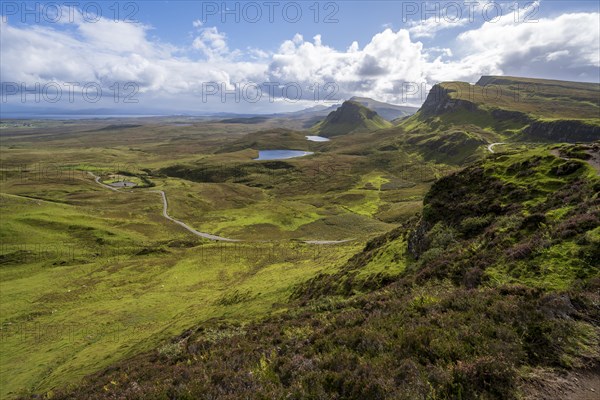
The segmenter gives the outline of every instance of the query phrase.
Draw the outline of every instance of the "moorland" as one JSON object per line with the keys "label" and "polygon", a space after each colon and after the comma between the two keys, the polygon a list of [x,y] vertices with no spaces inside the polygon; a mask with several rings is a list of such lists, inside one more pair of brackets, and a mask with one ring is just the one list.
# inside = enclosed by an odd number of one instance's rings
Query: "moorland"
{"label": "moorland", "polygon": [[[590,390],[577,384],[554,384],[574,372],[598,378],[600,325],[598,310],[600,227],[599,193],[600,85],[508,77],[484,77],[475,85],[451,81],[434,86],[420,110],[399,107],[356,97],[333,109],[263,117],[218,118],[185,116],[75,120],[5,120],[1,122],[0,264],[2,303],[0,375],[1,398],[194,398],[391,398],[552,398],[562,391]],[[256,160],[260,150],[301,150],[306,156],[275,160]],[[309,141],[306,136],[323,136],[328,141]],[[501,93],[491,97],[490,87]]]}

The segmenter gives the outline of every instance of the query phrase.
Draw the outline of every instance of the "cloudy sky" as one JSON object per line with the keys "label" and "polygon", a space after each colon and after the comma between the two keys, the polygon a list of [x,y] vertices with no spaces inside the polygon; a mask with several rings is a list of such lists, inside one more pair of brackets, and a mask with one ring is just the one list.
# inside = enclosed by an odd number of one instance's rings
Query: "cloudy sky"
{"label": "cloudy sky", "polygon": [[285,1],[231,2],[154,1],[142,2],[3,2],[0,29],[0,64],[2,104],[4,109],[103,110],[144,113],[196,113],[214,112],[265,113],[296,110],[357,95],[399,104],[416,105],[422,103],[430,86],[440,81],[457,80],[475,82],[482,75],[508,75],[595,82],[600,80],[600,17],[598,1],[559,1],[544,0],[537,2],[487,2],[482,1],[436,2],[391,1],[289,2]]}

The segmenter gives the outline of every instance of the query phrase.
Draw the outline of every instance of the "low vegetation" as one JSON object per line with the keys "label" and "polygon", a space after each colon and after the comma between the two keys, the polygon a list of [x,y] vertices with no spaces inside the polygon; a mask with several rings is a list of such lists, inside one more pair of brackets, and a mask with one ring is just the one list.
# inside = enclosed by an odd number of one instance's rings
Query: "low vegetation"
{"label": "low vegetation", "polygon": [[[535,149],[525,153],[495,155],[437,182],[427,195],[422,216],[371,242],[336,272],[326,273],[295,287],[286,313],[251,323],[229,323],[217,320],[190,329],[155,350],[130,358],[88,378],[85,385],[53,392],[54,398],[89,399],[117,396],[148,399],[171,398],[266,398],[404,399],[427,398],[452,399],[520,399],[523,387],[535,380],[539,371],[564,371],[600,363],[598,295],[600,272],[594,260],[598,259],[599,202],[598,195],[600,180],[588,164],[566,167],[571,162],[552,155],[548,149]],[[247,301],[245,292],[236,292],[220,301]]]}
{"label": "low vegetation", "polygon": [[474,86],[464,82],[444,82],[433,87],[421,109],[414,115],[399,122],[397,130],[406,136],[404,143],[420,153],[428,159],[440,162],[459,164],[475,160],[486,152],[483,144],[497,142],[590,142],[600,138],[600,120],[591,117],[600,113],[600,85],[592,83],[581,83],[523,78],[484,76]]}
{"label": "low vegetation", "polygon": [[[600,365],[600,273],[599,142],[585,143],[598,138],[598,85],[504,77],[483,77],[478,85],[442,83],[416,114],[391,123],[357,102],[347,102],[331,114],[328,109],[304,113],[213,121],[192,117],[142,118],[136,120],[38,121],[2,126],[0,287],[3,311],[0,323],[0,398],[256,399],[524,399],[541,380]],[[208,242],[164,217],[160,190],[167,194],[169,215],[199,231],[241,240],[234,242]],[[294,149],[312,152],[308,157],[257,162],[258,150]],[[501,97],[471,94],[472,89],[495,87],[502,89]],[[104,184],[133,183],[137,186],[115,191],[94,181],[96,175]],[[415,111],[357,98],[393,113]],[[304,136],[317,133],[333,138],[327,142],[308,142]]]}

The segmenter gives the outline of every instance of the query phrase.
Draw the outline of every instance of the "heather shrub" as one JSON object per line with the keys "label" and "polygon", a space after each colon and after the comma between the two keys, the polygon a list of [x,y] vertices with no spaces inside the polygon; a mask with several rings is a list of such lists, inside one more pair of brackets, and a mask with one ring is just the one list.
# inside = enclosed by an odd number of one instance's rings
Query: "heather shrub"
{"label": "heather shrub", "polygon": [[158,348],[157,352],[160,357],[165,360],[171,362],[176,361],[183,353],[183,346],[179,343],[168,343]]}
{"label": "heather shrub", "polygon": [[462,220],[460,227],[460,232],[467,237],[470,237],[481,232],[482,230],[490,224],[492,220],[492,216],[487,216],[483,217],[468,217]]}

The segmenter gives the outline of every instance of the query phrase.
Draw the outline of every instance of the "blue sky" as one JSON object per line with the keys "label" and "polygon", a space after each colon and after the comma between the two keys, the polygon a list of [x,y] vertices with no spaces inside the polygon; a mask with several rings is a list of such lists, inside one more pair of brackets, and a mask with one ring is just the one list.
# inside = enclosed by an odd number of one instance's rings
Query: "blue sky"
{"label": "blue sky", "polygon": [[[403,22],[404,15],[412,21],[420,20],[425,9],[435,10],[435,3],[440,5],[439,19],[454,17],[454,13],[444,7],[454,2],[431,2],[429,6],[420,2],[418,11],[415,15],[405,4],[414,2],[388,1],[358,1],[320,2],[318,23],[314,21],[314,1],[299,2],[303,13],[299,21],[295,23],[289,23],[284,20],[282,8],[288,2],[278,1],[282,5],[274,9],[274,23],[269,22],[267,12],[269,8],[259,1],[263,14],[258,23],[247,22],[241,17],[239,23],[235,23],[235,15],[203,15],[201,2],[175,1],[148,1],[140,4],[138,14],[140,21],[146,21],[156,28],[155,35],[172,43],[183,45],[189,40],[191,23],[186,25],[183,21],[193,19],[206,20],[206,26],[216,26],[219,30],[227,33],[233,48],[244,48],[249,46],[275,50],[283,40],[291,38],[296,32],[310,38],[320,33],[328,45],[341,50],[346,48],[355,40],[364,45],[377,33],[387,26],[395,29],[406,28],[408,24]],[[558,1],[546,0],[537,9],[534,14],[539,17],[555,16],[567,12],[598,12],[599,6],[597,1]],[[430,41],[435,45],[441,45],[454,38],[449,35],[441,35]],[[235,10],[236,3],[242,17],[244,2],[225,2],[229,10]],[[482,12],[474,11],[475,24],[481,24],[484,20]],[[497,1],[496,3],[505,7],[513,6],[514,1]],[[503,15],[515,15],[512,10],[504,9]],[[469,8],[459,1],[465,16]],[[324,22],[328,15],[339,22]],[[522,1],[516,3],[523,6],[532,2]],[[489,8],[489,17],[494,16],[494,9]],[[327,5],[330,3],[336,4],[338,8]],[[222,1],[217,1],[217,5],[221,8]],[[294,9],[289,7],[290,15]],[[249,14],[252,10],[245,11]]]}
{"label": "blue sky", "polygon": [[[398,1],[286,2],[220,2],[168,1],[122,2],[80,2],[77,8],[61,2],[2,2],[1,47],[2,103],[21,108],[102,108],[173,112],[276,112],[309,107],[325,99],[336,101],[358,95],[401,104],[418,105],[423,101],[428,87],[442,80],[476,81],[483,74],[512,75],[595,82],[599,80],[599,6],[597,1],[543,1],[539,2],[404,2]],[[85,86],[104,89],[98,102],[80,94]],[[43,95],[39,100],[32,94],[22,97],[23,90],[33,92],[38,84]],[[264,94],[256,102],[244,89]],[[63,89],[58,102],[50,94],[58,87]],[[70,102],[65,90],[73,90],[76,98]],[[135,99],[138,103],[123,103],[123,97]],[[269,92],[268,82],[279,85]],[[57,5],[62,6],[60,18],[56,15]],[[408,87],[423,87],[417,93]]]}

